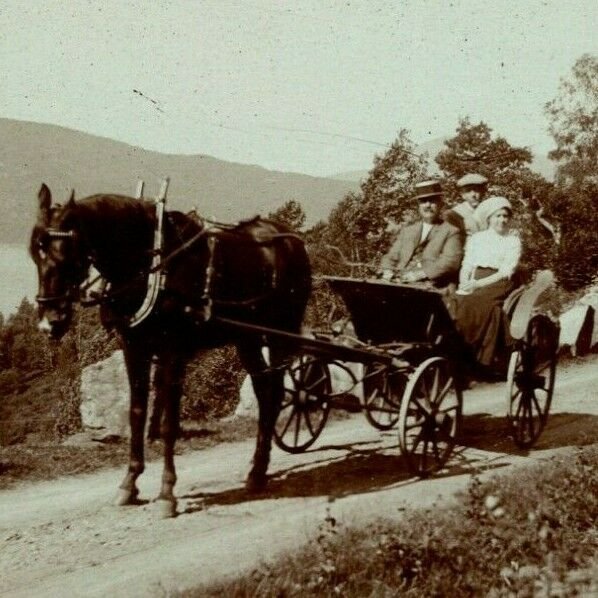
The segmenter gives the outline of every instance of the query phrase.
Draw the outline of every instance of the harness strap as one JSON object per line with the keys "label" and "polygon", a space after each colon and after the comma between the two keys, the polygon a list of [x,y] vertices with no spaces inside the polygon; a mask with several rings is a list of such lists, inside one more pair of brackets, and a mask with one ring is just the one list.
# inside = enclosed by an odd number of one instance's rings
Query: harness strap
{"label": "harness strap", "polygon": [[153,309],[157,300],[160,291],[163,287],[165,275],[164,269],[162,264],[161,255],[163,247],[163,217],[165,208],[166,196],[169,180],[167,177],[163,182],[161,190],[156,202],[156,224],[154,234],[154,238],[152,264],[148,276],[147,292],[142,304],[134,315],[129,319],[129,327],[133,328],[146,319]]}

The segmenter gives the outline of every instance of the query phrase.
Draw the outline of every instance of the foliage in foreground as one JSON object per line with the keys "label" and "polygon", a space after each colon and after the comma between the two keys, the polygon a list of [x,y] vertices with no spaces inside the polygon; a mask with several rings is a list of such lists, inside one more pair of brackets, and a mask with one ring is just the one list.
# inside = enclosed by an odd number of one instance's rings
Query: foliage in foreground
{"label": "foliage in foreground", "polygon": [[364,529],[343,529],[331,516],[323,523],[315,542],[272,565],[264,565],[244,578],[211,587],[203,587],[185,596],[272,596],[281,597],[306,596],[568,596],[595,591],[598,584],[598,528],[598,446],[594,445],[567,456],[482,483],[475,478],[455,506],[437,510],[413,511],[398,524],[381,521]]}

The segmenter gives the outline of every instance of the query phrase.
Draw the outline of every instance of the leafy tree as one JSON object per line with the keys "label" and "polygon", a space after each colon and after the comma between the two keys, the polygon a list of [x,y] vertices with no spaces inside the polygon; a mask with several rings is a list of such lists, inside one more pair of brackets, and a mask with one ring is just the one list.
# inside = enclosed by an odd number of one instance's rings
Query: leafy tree
{"label": "leafy tree", "polygon": [[268,218],[286,225],[294,231],[300,231],[303,227],[305,223],[306,217],[305,213],[300,203],[295,200],[289,200],[278,209],[268,214]]}
{"label": "leafy tree", "polygon": [[[415,147],[409,138],[408,132],[403,128],[384,155],[375,155],[373,166],[366,180],[362,182],[359,193],[348,193],[332,211],[325,226],[320,226],[315,235],[323,246],[334,246],[351,262],[376,264],[381,256],[387,249],[392,236],[403,221],[411,219],[413,208],[413,188],[415,183],[425,177],[428,157],[414,154]],[[341,274],[357,274],[354,268],[342,268],[338,263],[339,255],[335,252],[331,252],[326,266],[326,260],[322,259],[318,262],[325,270]]]}
{"label": "leafy tree", "polygon": [[549,130],[555,140],[556,148],[549,154],[552,159],[559,161],[558,176],[559,182],[564,185],[575,182],[582,183],[588,178],[596,179],[598,172],[598,55],[585,54],[577,60],[569,77],[562,79],[557,97],[547,103],[545,108],[549,121]]}
{"label": "leafy tree", "polygon": [[493,130],[485,123],[472,124],[467,117],[459,121],[455,136],[445,142],[445,148],[437,155],[436,160],[443,174],[445,191],[449,205],[458,202],[459,196],[455,181],[468,172],[477,172],[489,178],[489,194],[505,196],[511,200],[515,209],[515,223],[523,238],[524,254],[522,261],[522,271],[529,271],[542,268],[552,267],[556,258],[556,246],[550,222],[545,218],[547,206],[551,201],[554,186],[540,175],[531,171],[529,165],[533,159],[529,148],[512,146],[505,138],[493,135]]}
{"label": "leafy tree", "polygon": [[569,288],[577,288],[590,282],[598,272],[598,232],[595,225],[596,213],[598,206],[598,56],[586,54],[577,60],[569,77],[562,80],[557,96],[545,105],[546,113],[549,120],[549,129],[557,146],[549,155],[558,162],[557,175],[557,189],[548,208],[550,215],[559,222],[562,240],[557,257],[557,272],[563,284]]}

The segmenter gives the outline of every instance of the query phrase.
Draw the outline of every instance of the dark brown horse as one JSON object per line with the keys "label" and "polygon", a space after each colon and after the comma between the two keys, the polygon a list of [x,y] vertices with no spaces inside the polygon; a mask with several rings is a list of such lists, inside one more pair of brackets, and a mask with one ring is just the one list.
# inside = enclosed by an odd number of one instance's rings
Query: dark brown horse
{"label": "dark brown horse", "polygon": [[[158,418],[150,428],[159,429],[164,443],[164,469],[160,496],[167,516],[176,514],[174,448],[179,428],[179,406],[186,363],[199,350],[234,342],[245,368],[251,376],[259,406],[257,443],[246,487],[254,491],[265,487],[274,425],[284,393],[282,364],[290,357],[290,346],[280,339],[260,336],[219,321],[220,317],[298,333],[310,291],[311,274],[308,258],[301,240],[281,225],[257,218],[233,228],[209,229],[196,219],[175,211],[164,214],[160,264],[156,268],[154,240],[156,236],[156,204],[117,195],[95,195],[75,202],[73,196],[65,206],[53,205],[50,190],[43,184],[40,190],[37,222],[31,234],[30,253],[38,268],[40,329],[59,340],[69,328],[75,303],[92,264],[108,283],[100,306],[103,323],[115,326],[121,337],[130,386],[130,417],[131,435],[130,462],[117,499],[118,505],[137,503],[136,479],[144,471],[144,439],[152,359],[156,362],[154,378]],[[160,276],[160,287],[148,310],[148,274]],[[270,351],[270,363],[266,364],[261,351],[266,342]]]}

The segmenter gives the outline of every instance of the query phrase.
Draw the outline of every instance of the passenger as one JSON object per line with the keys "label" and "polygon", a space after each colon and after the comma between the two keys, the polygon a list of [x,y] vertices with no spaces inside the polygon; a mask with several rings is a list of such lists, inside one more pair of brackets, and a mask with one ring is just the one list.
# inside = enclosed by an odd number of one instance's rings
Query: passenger
{"label": "passenger", "polygon": [[380,266],[382,278],[387,280],[396,279],[401,282],[408,283],[422,282],[437,287],[444,287],[457,281],[459,268],[463,254],[463,244],[457,228],[441,219],[442,189],[438,181],[430,180],[419,183],[415,187],[421,221],[408,225],[401,229],[397,238],[389,250],[382,258]]}
{"label": "passenger", "polygon": [[446,211],[443,215],[445,220],[460,230],[464,239],[469,236],[486,228],[478,222],[474,214],[475,210],[484,198],[487,190],[488,178],[476,173],[469,173],[460,178],[457,182],[462,201],[452,208]]}
{"label": "passenger", "polygon": [[459,287],[457,291],[455,310],[456,326],[469,348],[473,351],[476,362],[484,366],[491,366],[498,346],[506,337],[506,324],[501,302],[509,295],[514,286],[511,279],[517,267],[521,254],[521,242],[517,233],[511,229],[512,206],[505,197],[492,197],[483,201],[476,209],[474,215],[486,230],[474,234],[468,239],[465,249],[465,255],[459,276]]}

